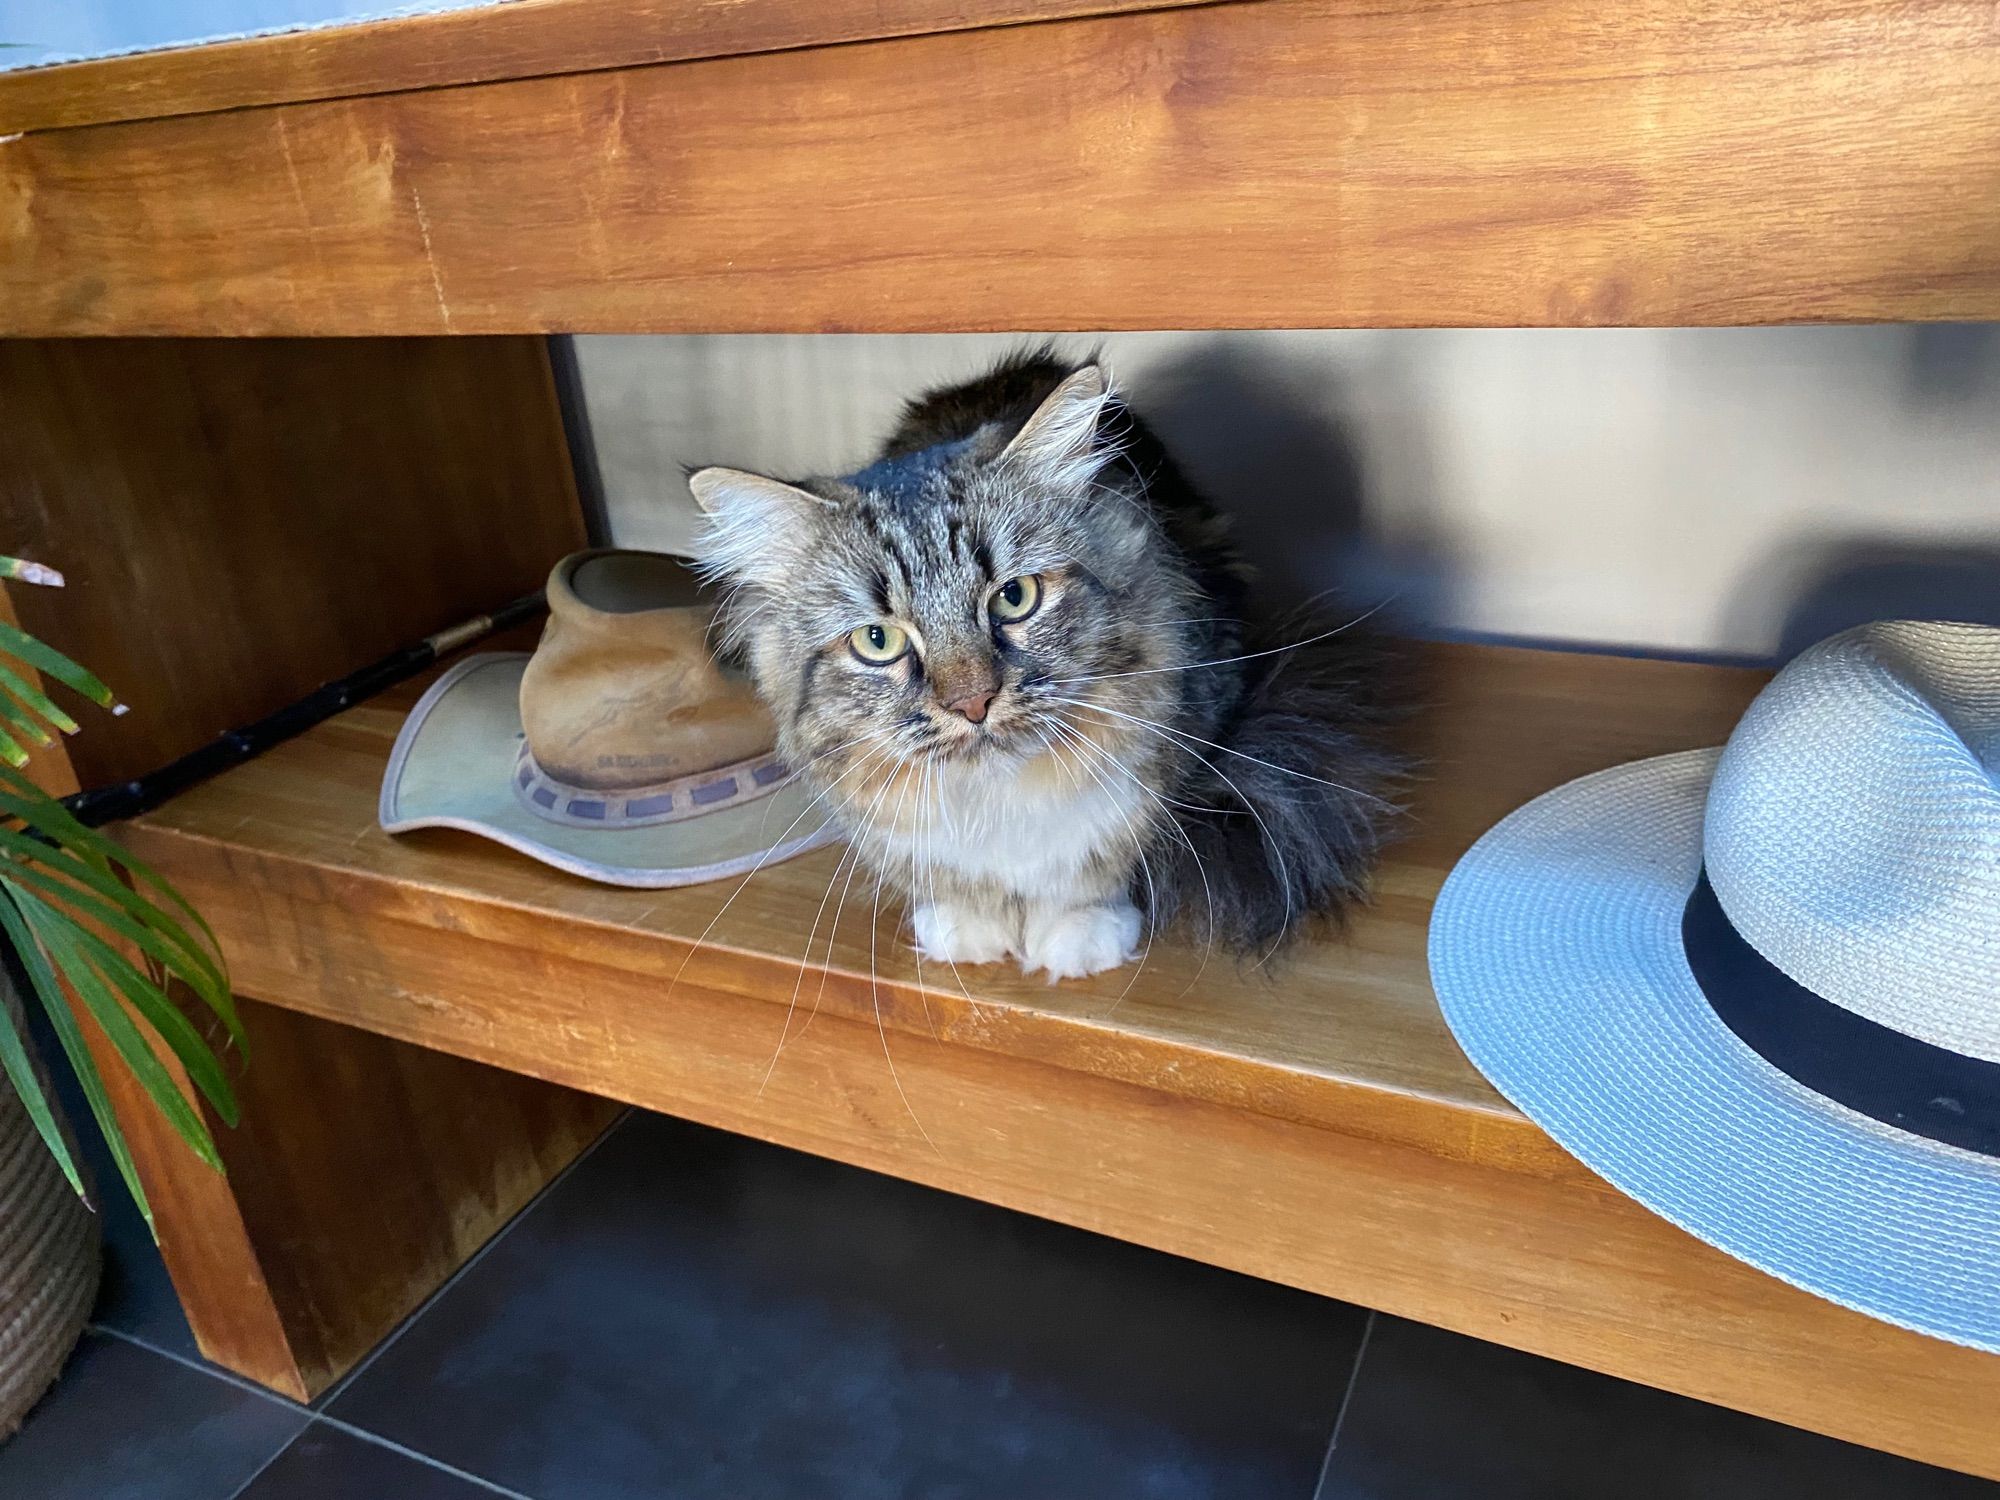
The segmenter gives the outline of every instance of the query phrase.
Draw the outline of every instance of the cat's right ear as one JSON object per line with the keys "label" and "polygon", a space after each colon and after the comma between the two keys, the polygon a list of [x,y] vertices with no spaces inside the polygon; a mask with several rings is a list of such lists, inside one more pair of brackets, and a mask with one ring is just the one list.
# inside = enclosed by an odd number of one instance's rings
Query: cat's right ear
{"label": "cat's right ear", "polygon": [[1060,487],[1088,485],[1111,455],[1099,441],[1098,425],[1111,399],[1110,379],[1102,366],[1094,362],[1073,371],[1050,392],[1002,452],[1000,462],[1015,464],[1045,482]]}
{"label": "cat's right ear", "polygon": [[834,503],[798,487],[768,477],[726,467],[706,467],[688,475],[689,489],[708,520],[695,542],[703,569],[714,576],[749,581],[765,581],[784,569],[803,548],[813,529],[807,522],[834,507]]}

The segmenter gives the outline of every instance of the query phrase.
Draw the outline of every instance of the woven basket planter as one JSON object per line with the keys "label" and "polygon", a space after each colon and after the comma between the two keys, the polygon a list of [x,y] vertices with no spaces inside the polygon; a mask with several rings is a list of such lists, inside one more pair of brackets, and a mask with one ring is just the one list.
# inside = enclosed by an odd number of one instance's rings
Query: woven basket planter
{"label": "woven basket planter", "polygon": [[[96,1218],[75,1195],[4,1075],[0,1075],[0,1440],[11,1434],[53,1381],[78,1339],[93,1303],[100,1270],[100,1229]],[[20,1004],[11,984],[0,975],[0,998],[23,1036],[26,1032]]]}

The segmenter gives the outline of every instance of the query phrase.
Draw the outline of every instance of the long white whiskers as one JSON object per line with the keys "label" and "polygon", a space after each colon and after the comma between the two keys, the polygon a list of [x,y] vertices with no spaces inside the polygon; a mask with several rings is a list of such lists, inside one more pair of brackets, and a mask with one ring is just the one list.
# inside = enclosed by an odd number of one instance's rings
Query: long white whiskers
{"label": "long white whiskers", "polygon": [[[670,1000],[686,968],[734,901],[765,866],[776,852],[784,846],[792,831],[812,810],[823,802],[840,783],[871,758],[879,747],[872,746],[826,787],[814,794],[800,811],[765,851],[712,917],[690,947],[670,984],[665,998]],[[873,737],[863,734],[814,756],[804,764],[809,766]]]}
{"label": "long white whiskers", "polygon": [[[1285,913],[1280,929],[1280,938],[1290,928],[1293,917],[1293,907],[1288,868],[1284,859],[1282,849],[1259,810],[1234,781],[1197,751],[1168,738],[1168,742],[1200,762],[1223,781],[1237,797],[1256,822],[1278,865],[1280,882],[1285,891]],[[1073,705],[1127,720],[1166,738],[1175,732],[1148,721],[1075,700]],[[1255,967],[1262,967],[1276,953],[1278,942],[1274,942]]]}
{"label": "long white whiskers", "polygon": [[[1185,996],[1199,981],[1212,957],[1217,928],[1213,891],[1205,865],[1188,832],[1172,814],[1165,799],[1133,771],[1120,763],[1108,750],[1071,730],[1078,744],[1092,753],[1104,765],[1124,776],[1139,790],[1159,804],[1163,821],[1188,851],[1203,885],[1208,914],[1208,929],[1201,963],[1177,999]],[[1217,811],[1204,808],[1199,811]]]}
{"label": "long white whiskers", "polygon": [[[878,877],[870,925],[870,979],[872,1006],[882,1049],[894,1085],[910,1118],[933,1153],[942,1159],[942,1154],[914,1109],[902,1084],[887,1041],[886,1028],[881,1011],[878,974],[877,949],[882,884]],[[900,811],[902,797],[907,795],[908,783],[906,778],[898,805]]]}
{"label": "long white whiskers", "polygon": [[1101,674],[1057,680],[1058,685],[1067,686],[1117,678],[1197,670],[1251,660],[1295,650],[1335,636],[1359,625],[1395,601],[1401,594],[1396,594],[1379,602],[1361,614],[1339,626],[1306,638],[1280,646],[1221,659],[1179,665]]}
{"label": "long white whiskers", "polygon": [[[1146,942],[1138,963],[1124,988],[1106,1012],[1109,1016],[1130,992],[1150,957],[1157,930],[1150,916],[1159,906],[1158,892],[1144,849],[1144,842],[1130,816],[1120,803],[1110,785],[1087,760],[1079,758],[1077,764],[1091,776],[1126,826],[1138,855],[1147,886],[1149,900],[1149,919],[1146,924]],[[1051,720],[1050,724],[1061,736],[1070,741],[1087,743],[1079,733],[1057,720]]]}
{"label": "long white whiskers", "polygon": [[1177,739],[1190,741],[1286,775],[1325,786],[1371,801],[1392,812],[1398,810],[1393,803],[1366,791],[1278,764],[1164,724],[1079,699],[1057,697],[1053,700],[1074,707],[1106,715]]}

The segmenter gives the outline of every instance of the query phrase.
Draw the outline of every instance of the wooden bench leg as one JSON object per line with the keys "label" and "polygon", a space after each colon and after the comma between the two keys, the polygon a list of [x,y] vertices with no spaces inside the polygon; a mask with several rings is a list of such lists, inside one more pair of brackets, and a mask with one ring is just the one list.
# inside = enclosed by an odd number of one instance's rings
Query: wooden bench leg
{"label": "wooden bench leg", "polygon": [[606,1128],[621,1108],[616,1102],[351,1028],[241,1000],[252,1062],[234,1078],[244,1106],[241,1126],[215,1131],[229,1176],[213,1173],[189,1152],[117,1065],[103,1069],[153,1209],[163,1257],[201,1351],[214,1362],[285,1395],[308,1401],[344,1374]]}

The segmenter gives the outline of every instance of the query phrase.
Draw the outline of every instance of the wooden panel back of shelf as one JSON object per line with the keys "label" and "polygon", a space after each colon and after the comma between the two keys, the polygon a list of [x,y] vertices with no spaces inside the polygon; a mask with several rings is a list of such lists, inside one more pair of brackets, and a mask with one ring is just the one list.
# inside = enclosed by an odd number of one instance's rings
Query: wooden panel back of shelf
{"label": "wooden panel back of shelf", "polygon": [[2000,317],[2000,39],[1984,0],[1833,0],[1749,10],[1717,0],[1649,0],[1609,12],[1588,0],[1457,3],[1261,0],[29,133],[0,144],[0,331],[44,334],[1069,329],[1311,326],[1692,324]]}
{"label": "wooden panel back of shelf", "polygon": [[97,786],[148,771],[427,634],[537,588],[554,560],[583,542],[584,530],[543,340],[375,340],[306,343],[205,340],[0,341],[0,518],[10,547],[66,572],[66,588],[14,590],[22,625],[93,668],[132,708],[119,719],[92,712],[66,749],[82,785]]}

